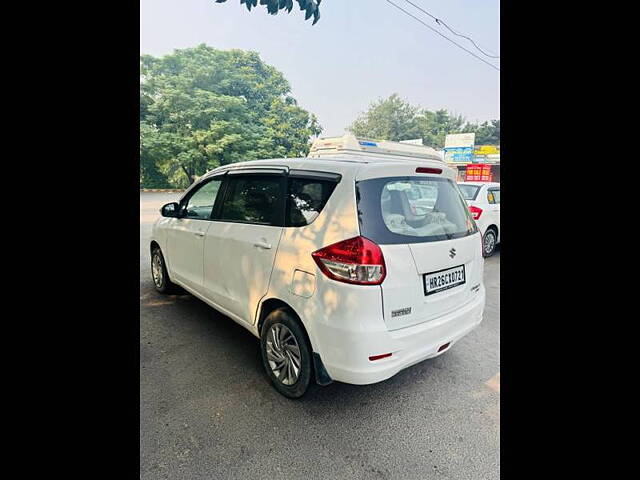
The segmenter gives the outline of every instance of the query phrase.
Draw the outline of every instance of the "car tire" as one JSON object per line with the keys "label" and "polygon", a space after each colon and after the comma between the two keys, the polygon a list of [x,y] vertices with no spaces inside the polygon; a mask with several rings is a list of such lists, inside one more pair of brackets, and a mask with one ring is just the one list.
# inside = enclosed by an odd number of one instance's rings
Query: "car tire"
{"label": "car tire", "polygon": [[313,371],[312,364],[313,360],[310,346],[303,328],[297,318],[288,310],[284,308],[274,310],[268,315],[261,329],[261,349],[263,364],[266,372],[275,389],[286,397],[293,399],[302,397],[307,391],[311,383]]}
{"label": "car tire", "polygon": [[173,294],[179,292],[179,287],[170,280],[163,255],[159,247],[153,249],[151,256],[151,268],[152,278],[156,291],[163,294]]}
{"label": "car tire", "polygon": [[487,258],[493,255],[496,249],[497,235],[496,231],[492,228],[488,228],[485,234],[482,239],[483,257]]}

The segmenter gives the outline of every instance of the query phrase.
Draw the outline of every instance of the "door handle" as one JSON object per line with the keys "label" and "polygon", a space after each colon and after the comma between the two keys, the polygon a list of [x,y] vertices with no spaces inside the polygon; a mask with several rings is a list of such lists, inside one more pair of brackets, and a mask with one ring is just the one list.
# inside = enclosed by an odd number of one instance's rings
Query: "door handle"
{"label": "door handle", "polygon": [[203,232],[197,231],[192,233],[195,233],[193,234],[199,237],[204,237],[205,233]]}
{"label": "door handle", "polygon": [[258,242],[253,244],[255,245],[253,246],[260,248],[266,249],[270,249],[272,248],[271,244],[263,242]]}

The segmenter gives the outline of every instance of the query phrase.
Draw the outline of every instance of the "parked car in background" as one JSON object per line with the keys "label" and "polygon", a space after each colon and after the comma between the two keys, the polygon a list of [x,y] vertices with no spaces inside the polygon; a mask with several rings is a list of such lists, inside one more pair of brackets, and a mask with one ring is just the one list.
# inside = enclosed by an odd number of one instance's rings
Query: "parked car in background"
{"label": "parked car in background", "polygon": [[437,199],[437,188],[425,185],[414,185],[407,193],[408,199],[414,214],[424,215],[433,210]]}
{"label": "parked car in background", "polygon": [[334,380],[354,384],[369,384],[384,380],[410,366],[443,353],[482,322],[485,297],[481,235],[455,183],[455,173],[438,160],[391,160],[364,156],[265,160],[236,163],[214,169],[191,186],[178,202],[164,205],[161,218],[154,224],[150,249],[153,280],[158,293],[170,293],[179,285],[259,337],[264,367],[275,389],[289,398],[301,397],[313,381],[323,386]]}
{"label": "parked car in background", "polygon": [[486,257],[492,256],[495,251],[496,247],[500,242],[500,183],[490,182],[459,182],[458,185],[464,198],[469,206],[470,211],[479,228],[483,238],[483,255]]}

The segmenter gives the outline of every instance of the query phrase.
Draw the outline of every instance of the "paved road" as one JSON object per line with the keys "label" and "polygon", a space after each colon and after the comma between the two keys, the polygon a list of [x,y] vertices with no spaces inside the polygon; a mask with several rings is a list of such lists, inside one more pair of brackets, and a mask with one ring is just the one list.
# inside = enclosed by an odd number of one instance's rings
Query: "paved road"
{"label": "paved road", "polygon": [[269,384],[261,364],[258,340],[231,320],[189,295],[165,297],[155,293],[150,277],[148,245],[152,222],[162,204],[176,199],[176,194],[141,194],[140,377],[140,459],[141,479],[359,479],[499,479],[499,427],[500,409],[499,376],[500,288],[499,253],[486,261],[485,275],[488,297],[483,323],[444,355],[411,367],[382,383],[362,387],[335,383],[294,402],[279,395]]}

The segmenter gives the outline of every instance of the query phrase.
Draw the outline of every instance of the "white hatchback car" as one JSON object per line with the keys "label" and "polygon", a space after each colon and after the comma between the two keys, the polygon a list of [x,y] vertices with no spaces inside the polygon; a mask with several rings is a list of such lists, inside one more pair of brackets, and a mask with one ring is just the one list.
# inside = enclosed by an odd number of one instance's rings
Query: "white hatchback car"
{"label": "white hatchback car", "polygon": [[385,380],[405,368],[444,352],[481,322],[485,301],[481,236],[456,185],[454,172],[439,161],[333,157],[250,161],[217,168],[201,178],[184,193],[180,201],[162,206],[162,217],[154,224],[150,248],[153,280],[158,292],[168,293],[180,286],[260,337],[264,367],[275,388],[290,399],[302,396],[312,381],[324,386],[334,380],[354,384],[368,384]]}
{"label": "white hatchback car", "polygon": [[486,257],[492,256],[495,251],[496,247],[500,242],[500,183],[490,182],[459,182],[458,185],[481,232],[483,239],[483,255]]}

